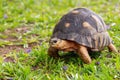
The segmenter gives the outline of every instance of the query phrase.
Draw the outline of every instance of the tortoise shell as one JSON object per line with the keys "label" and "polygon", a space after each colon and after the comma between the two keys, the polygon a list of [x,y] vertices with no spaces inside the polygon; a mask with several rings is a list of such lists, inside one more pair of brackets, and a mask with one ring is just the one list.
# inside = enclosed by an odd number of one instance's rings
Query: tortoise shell
{"label": "tortoise shell", "polygon": [[93,50],[98,51],[105,47],[106,46],[108,46],[111,42],[112,44],[112,41],[107,31],[106,25],[103,20],[102,18],[92,11],[88,9],[84,8],[76,8],[78,9],[74,9],[68,13],[63,16],[60,20],[55,26],[52,37],[51,36],[51,40],[53,38],[57,38],[67,40],[73,41],[81,45],[83,45],[87,47],[92,49]]}

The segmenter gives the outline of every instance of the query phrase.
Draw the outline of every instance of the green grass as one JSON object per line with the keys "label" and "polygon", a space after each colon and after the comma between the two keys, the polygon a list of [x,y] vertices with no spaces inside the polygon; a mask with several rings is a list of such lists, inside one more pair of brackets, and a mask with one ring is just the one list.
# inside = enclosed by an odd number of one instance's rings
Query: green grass
{"label": "green grass", "polygon": [[[107,49],[106,49],[100,53],[98,52],[94,54],[101,54],[93,59],[92,63],[90,65],[84,64],[78,56],[68,57],[60,59],[54,59],[48,56],[47,54],[47,50],[49,46],[48,41],[52,33],[53,28],[60,18],[63,15],[74,8],[81,7],[86,7],[92,10],[103,17],[104,21],[111,26],[111,29],[109,30],[108,31],[116,46],[119,50],[120,44],[120,0],[1,0],[0,3],[1,7],[0,8],[0,46],[9,45],[21,45],[27,46],[28,43],[42,41],[41,45],[37,46],[37,47],[32,49],[30,53],[26,53],[22,51],[18,52],[15,51],[5,55],[7,56],[5,57],[10,57],[14,59],[14,62],[4,62],[4,57],[0,56],[0,80],[13,80],[65,80],[120,80],[120,56],[113,53],[108,52]],[[30,27],[30,30],[23,34],[19,33],[13,32],[10,34],[5,35],[4,32],[9,29],[13,30],[19,27],[23,27],[25,26]],[[17,37],[20,41],[15,42],[4,40],[5,39],[10,36]],[[39,35],[35,37],[34,37],[30,35]]]}

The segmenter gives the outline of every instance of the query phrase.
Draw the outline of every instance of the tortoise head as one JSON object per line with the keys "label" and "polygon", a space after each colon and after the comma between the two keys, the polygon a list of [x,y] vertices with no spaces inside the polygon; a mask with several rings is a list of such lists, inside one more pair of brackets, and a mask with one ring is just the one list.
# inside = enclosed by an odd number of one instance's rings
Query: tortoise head
{"label": "tortoise head", "polygon": [[75,51],[76,48],[77,50],[77,46],[75,42],[67,40],[64,40],[56,38],[52,38],[50,41],[50,45],[55,48],[59,50],[65,51],[66,52],[71,51]]}

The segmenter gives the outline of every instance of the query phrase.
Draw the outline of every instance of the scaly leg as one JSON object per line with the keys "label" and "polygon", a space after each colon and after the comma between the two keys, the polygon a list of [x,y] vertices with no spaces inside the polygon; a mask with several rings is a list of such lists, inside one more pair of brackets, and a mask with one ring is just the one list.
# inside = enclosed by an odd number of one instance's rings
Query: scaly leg
{"label": "scaly leg", "polygon": [[48,50],[48,55],[55,58],[59,57],[58,53],[58,49],[54,48],[50,46]]}
{"label": "scaly leg", "polygon": [[91,59],[88,52],[86,47],[82,46],[81,45],[78,51],[78,54],[83,61],[84,63],[89,64],[90,64],[92,60]]}
{"label": "scaly leg", "polygon": [[115,46],[111,43],[112,44],[108,45],[108,48],[110,52],[114,52],[118,53],[118,52]]}

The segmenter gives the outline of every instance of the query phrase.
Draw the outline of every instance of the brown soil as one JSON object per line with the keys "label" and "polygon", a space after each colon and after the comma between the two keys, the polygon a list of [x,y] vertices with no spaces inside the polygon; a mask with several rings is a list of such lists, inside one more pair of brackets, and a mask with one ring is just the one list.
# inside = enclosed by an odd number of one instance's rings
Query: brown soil
{"label": "brown soil", "polygon": [[[17,52],[21,51],[28,52],[34,47],[39,45],[41,42],[41,40],[39,43],[37,42],[28,43],[28,48],[27,46],[25,49],[23,45],[25,44],[16,45],[15,44],[11,45],[5,45],[2,47],[0,47],[0,56],[3,55],[4,55],[11,52],[16,51]],[[29,26],[21,26],[23,27],[19,27],[12,29],[8,29],[3,32],[0,33],[8,37],[4,38],[1,38],[1,40],[3,40],[13,42],[21,42],[19,41],[21,40],[11,34],[20,34],[21,35],[31,30],[33,27]],[[30,36],[35,37],[40,35],[34,34],[32,34],[27,36]]]}
{"label": "brown soil", "polygon": [[32,48],[36,47],[34,46],[39,46],[39,43],[30,43],[29,42],[28,47],[24,48],[24,46],[22,45],[7,45],[3,47],[0,47],[0,57],[2,54],[2,56],[8,53],[16,51],[16,52],[23,51],[26,53],[27,53],[31,52],[28,50],[32,50]]}

